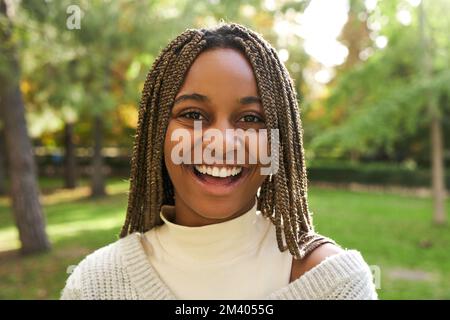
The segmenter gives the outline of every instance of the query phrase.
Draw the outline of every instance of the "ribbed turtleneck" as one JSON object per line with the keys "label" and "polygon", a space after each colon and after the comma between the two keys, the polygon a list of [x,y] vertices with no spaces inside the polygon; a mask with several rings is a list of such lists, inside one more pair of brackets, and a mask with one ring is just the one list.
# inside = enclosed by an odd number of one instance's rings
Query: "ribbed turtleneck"
{"label": "ribbed turtleneck", "polygon": [[147,253],[151,264],[163,280],[179,299],[256,299],[261,298],[278,289],[289,284],[292,257],[288,251],[282,253],[278,250],[274,225],[258,212],[256,202],[250,210],[235,218],[224,222],[196,227],[183,226],[175,223],[175,206],[163,206],[160,213],[160,218],[164,221],[163,225],[153,228],[144,235],[147,241]]}
{"label": "ribbed turtleneck", "polygon": [[158,230],[157,235],[161,245],[169,255],[176,255],[178,259],[188,262],[215,263],[235,258],[252,252],[263,239],[268,230],[269,225],[262,220],[258,218],[255,201],[255,205],[247,212],[233,219],[224,222],[196,227],[188,227],[173,223],[175,214],[173,206],[164,206],[161,211],[160,215],[165,224]]}

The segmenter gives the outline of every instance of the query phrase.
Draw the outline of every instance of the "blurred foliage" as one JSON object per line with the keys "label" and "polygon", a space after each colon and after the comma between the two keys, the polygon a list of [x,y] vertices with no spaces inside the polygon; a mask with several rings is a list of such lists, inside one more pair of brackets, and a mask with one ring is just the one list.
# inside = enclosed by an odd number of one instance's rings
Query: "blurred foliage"
{"label": "blurred foliage", "polygon": [[[409,187],[429,187],[431,180],[431,170],[418,167],[414,161],[407,161],[398,164],[382,162],[359,163],[342,160],[341,161],[319,160],[315,160],[308,163],[308,180],[314,182],[321,182],[357,183],[367,185]],[[450,173],[444,177],[446,185],[450,185]]]}
{"label": "blurred foliage", "polygon": [[[339,39],[348,49],[348,59],[341,65],[334,68],[334,77],[320,87],[307,75],[321,69],[321,65],[305,52],[302,38],[296,30],[310,1],[220,0],[150,0],[146,1],[126,0],[117,1],[107,0],[50,0],[22,1],[14,0],[14,43],[19,49],[22,72],[22,91],[25,98],[30,132],[36,144],[51,147],[61,146],[63,127],[66,122],[75,122],[75,143],[80,146],[90,146],[93,114],[101,114],[105,124],[105,146],[129,147],[132,143],[140,94],[147,73],[158,53],[171,39],[187,28],[212,26],[221,21],[242,23],[260,33],[286,56],[285,63],[296,85],[304,119],[305,144],[309,158],[342,158],[401,161],[412,159],[426,164],[429,152],[427,100],[430,95],[435,100],[443,120],[444,136],[450,136],[450,95],[449,40],[450,18],[441,12],[449,12],[449,2],[444,0],[425,1],[424,5],[426,14],[426,32],[429,39],[429,53],[432,77],[424,77],[420,68],[422,53],[416,7],[406,0],[380,1],[370,10],[361,0],[349,0],[349,15]],[[81,11],[81,28],[72,30],[67,27],[68,7],[76,5]],[[411,16],[410,23],[400,23],[399,12]],[[376,46],[379,37],[386,37],[387,47]]]}
{"label": "blurred foliage", "polygon": [[[261,1],[189,1],[185,0],[137,1],[133,0],[113,1],[102,0],[56,1],[16,1],[14,20],[17,44],[20,49],[22,69],[22,89],[26,102],[30,132],[38,145],[51,146],[61,145],[61,136],[65,122],[76,122],[76,144],[89,146],[92,114],[101,114],[105,122],[106,146],[130,146],[137,121],[137,112],[140,95],[147,72],[160,50],[173,38],[187,28],[211,26],[221,21],[233,21],[245,24],[275,40],[275,35],[272,30],[275,12],[264,8]],[[69,29],[66,24],[69,14],[67,8],[74,5],[81,9],[81,29]],[[282,1],[280,11],[286,10],[291,7],[300,7],[296,2]]]}
{"label": "blurred foliage", "polygon": [[[318,153],[335,157],[346,156],[352,153],[374,158],[381,154],[393,160],[404,160],[410,158],[428,158],[429,138],[427,127],[430,121],[429,113],[427,109],[430,98],[436,99],[445,131],[444,136],[450,135],[450,40],[447,33],[450,28],[450,17],[441,14],[450,10],[448,1],[426,1],[423,6],[426,13],[426,34],[432,42],[426,49],[421,46],[419,27],[417,19],[418,9],[412,6],[406,1],[382,1],[371,13],[364,7],[354,5],[350,14],[360,17],[370,25],[377,25],[369,33],[373,40],[371,46],[363,50],[372,54],[366,60],[360,59],[351,65],[341,69],[335,79],[329,86],[329,93],[320,107],[324,109],[312,135],[311,148]],[[427,78],[422,71],[423,50],[427,50],[432,76]],[[402,24],[397,17],[400,9],[410,14],[412,21],[407,25]],[[376,48],[376,39],[381,36],[388,40],[386,48]]]}

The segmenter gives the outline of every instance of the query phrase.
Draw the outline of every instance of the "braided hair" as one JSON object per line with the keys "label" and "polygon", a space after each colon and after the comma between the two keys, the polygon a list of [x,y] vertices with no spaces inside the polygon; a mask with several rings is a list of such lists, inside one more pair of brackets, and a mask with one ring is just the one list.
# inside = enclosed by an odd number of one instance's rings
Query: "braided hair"
{"label": "braided hair", "polygon": [[188,29],[173,40],[162,51],[154,62],[145,82],[139,108],[139,116],[131,163],[130,186],[126,218],[120,234],[121,238],[133,232],[145,232],[162,223],[159,213],[163,204],[174,205],[174,189],[165,166],[163,150],[165,133],[167,128],[172,105],[190,67],[199,54],[207,50],[217,48],[228,48],[235,49],[244,54],[252,66],[260,95],[268,129],[279,129],[279,135],[278,170],[276,174],[268,176],[262,184],[257,197],[257,209],[275,225],[278,248],[282,252],[288,249],[296,259],[301,259],[315,248],[324,243],[333,241],[314,232],[311,215],[308,208],[307,195],[307,183],[300,112],[292,79],[272,46],[257,33],[241,25],[224,23],[209,29]]}

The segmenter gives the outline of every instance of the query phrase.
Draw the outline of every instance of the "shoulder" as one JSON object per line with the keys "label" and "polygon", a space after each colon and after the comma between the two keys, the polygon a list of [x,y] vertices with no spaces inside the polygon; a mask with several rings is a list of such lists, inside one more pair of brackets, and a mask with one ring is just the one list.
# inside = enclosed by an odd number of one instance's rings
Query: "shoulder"
{"label": "shoulder", "polygon": [[338,246],[331,243],[325,243],[314,250],[301,260],[293,259],[292,264],[291,274],[290,281],[291,282],[299,278],[304,274],[318,265],[329,257],[334,255],[344,253],[344,250]]}
{"label": "shoulder", "polygon": [[98,249],[94,251],[88,255],[75,267],[74,271],[95,270],[105,270],[113,268],[117,266],[121,266],[122,262],[121,256],[122,258],[123,243],[128,240],[126,238],[122,238],[117,240],[116,241]]}
{"label": "shoulder", "polygon": [[278,298],[283,297],[290,299],[378,299],[371,270],[359,251],[344,249],[329,243],[320,246],[311,252],[302,261],[293,260],[291,279],[291,283],[283,290],[278,293]]}
{"label": "shoulder", "polygon": [[88,255],[72,268],[72,271],[66,282],[65,286],[61,293],[61,299],[115,299],[113,287],[124,286],[129,282],[127,279],[126,264],[123,257],[123,253],[134,239],[135,235],[131,234],[96,250]]}

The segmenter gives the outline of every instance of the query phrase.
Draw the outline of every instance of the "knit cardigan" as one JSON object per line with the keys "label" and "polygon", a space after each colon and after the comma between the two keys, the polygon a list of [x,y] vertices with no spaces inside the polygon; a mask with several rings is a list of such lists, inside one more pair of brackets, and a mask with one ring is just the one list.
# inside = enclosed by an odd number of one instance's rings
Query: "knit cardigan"
{"label": "knit cardigan", "polygon": [[[95,251],[82,260],[74,269],[61,293],[61,300],[102,300],[106,299],[135,300],[141,299],[152,300],[158,300],[177,299],[171,291],[161,279],[153,268],[140,241],[140,234],[136,232],[131,234]],[[343,252],[330,256],[291,283],[267,296],[265,300],[330,299],[377,299],[377,296],[369,267],[357,250],[344,250]]]}

